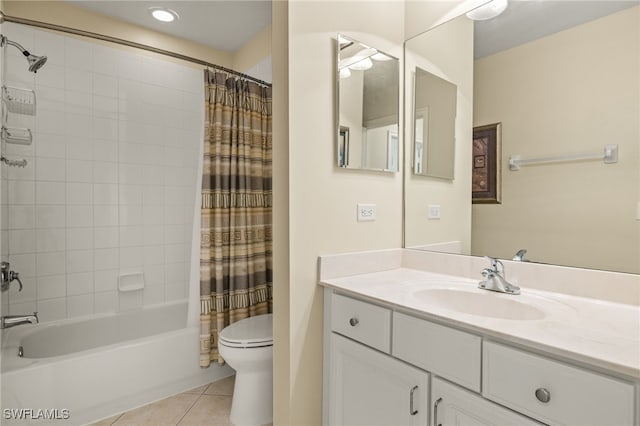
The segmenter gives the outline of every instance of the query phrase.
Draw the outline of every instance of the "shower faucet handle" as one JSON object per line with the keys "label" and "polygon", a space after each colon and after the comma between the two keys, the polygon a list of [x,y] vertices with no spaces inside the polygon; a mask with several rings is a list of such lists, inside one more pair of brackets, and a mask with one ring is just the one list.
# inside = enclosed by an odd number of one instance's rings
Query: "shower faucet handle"
{"label": "shower faucet handle", "polygon": [[19,272],[9,271],[9,283],[10,283],[15,280],[16,281],[18,282],[19,286],[18,291],[21,292],[23,288],[23,285],[19,277]]}
{"label": "shower faucet handle", "polygon": [[23,285],[19,277],[19,273],[14,271],[10,270],[10,263],[4,261],[0,263],[0,287],[2,291],[7,291],[12,281],[17,281],[19,285],[19,292],[23,290]]}

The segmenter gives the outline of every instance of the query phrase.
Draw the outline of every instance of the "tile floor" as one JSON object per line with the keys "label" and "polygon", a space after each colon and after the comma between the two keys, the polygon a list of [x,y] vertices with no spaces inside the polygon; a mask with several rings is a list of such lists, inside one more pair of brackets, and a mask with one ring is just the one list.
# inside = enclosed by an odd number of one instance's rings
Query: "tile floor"
{"label": "tile floor", "polygon": [[224,379],[144,406],[112,417],[93,424],[92,426],[182,426],[231,426],[232,424],[229,419],[235,376]]}

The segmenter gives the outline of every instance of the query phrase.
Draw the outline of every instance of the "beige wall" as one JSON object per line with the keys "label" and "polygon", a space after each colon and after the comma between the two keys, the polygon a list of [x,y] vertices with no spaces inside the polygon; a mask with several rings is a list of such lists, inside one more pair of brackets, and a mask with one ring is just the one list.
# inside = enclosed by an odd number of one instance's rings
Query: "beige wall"
{"label": "beige wall", "polygon": [[272,1],[273,91],[273,234],[273,291],[274,372],[274,425],[290,425],[291,380],[292,372],[290,368],[291,354],[291,324],[289,307],[292,299],[290,295],[290,239],[289,220],[290,216],[289,159],[289,58],[289,4],[285,1]]}
{"label": "beige wall", "polygon": [[[275,261],[274,270],[281,271],[283,266],[288,269],[288,293],[288,307],[277,300],[286,290],[276,279],[276,310],[283,309],[275,314],[282,320],[276,320],[275,385],[276,424],[307,425],[321,424],[322,358],[322,293],[317,284],[317,258],[319,254],[401,246],[402,200],[402,176],[398,173],[377,173],[338,169],[335,160],[335,37],[339,32],[398,57],[402,57],[404,6],[402,2],[353,2],[297,1],[288,3],[288,45],[274,42],[274,98],[287,97],[289,128],[274,131],[275,145],[288,141],[289,182],[275,178],[274,194],[289,192],[289,260]],[[276,54],[288,47],[288,86],[276,85]],[[377,203],[377,222],[356,222],[356,202]],[[280,376],[289,379],[289,388],[282,392]],[[276,229],[275,240],[286,237],[285,231]],[[288,336],[281,341],[276,340],[282,330],[287,330]],[[274,170],[278,156],[274,147]],[[285,308],[289,318],[282,319]],[[274,216],[278,216],[278,207],[274,207]],[[274,9],[284,7],[275,2]],[[274,29],[277,18],[274,12]]]}
{"label": "beige wall", "polygon": [[[473,81],[473,23],[465,17],[461,17],[408,41],[405,54],[407,95],[405,101],[405,108],[409,113],[405,122],[407,138],[405,145],[411,148],[413,137],[413,96],[411,96],[416,65],[417,66],[452,83],[457,86],[457,114],[455,128],[455,145],[454,180],[449,180],[413,175],[412,170],[412,151],[408,151],[405,161],[404,171],[406,175],[405,228],[405,247],[412,247],[460,240],[462,253],[469,253],[471,232],[471,145]],[[441,209],[441,220],[427,220],[428,205],[439,205]]]}
{"label": "beige wall", "polygon": [[255,36],[237,51],[233,53],[233,64],[231,68],[241,72],[245,72],[263,61],[271,55],[272,35],[272,28],[270,25]]}
{"label": "beige wall", "polygon": [[[640,223],[636,219],[639,188],[639,61],[640,47],[638,31],[640,7],[635,7],[554,35],[476,61],[474,125],[502,122],[503,201],[501,205],[473,205],[473,252],[509,258],[520,248],[528,248],[531,260],[570,265],[640,273]],[[541,157],[579,153],[602,152],[605,144],[618,144],[620,148],[619,163],[610,165],[597,161],[523,167],[521,171],[513,172],[508,169],[508,156]]]}

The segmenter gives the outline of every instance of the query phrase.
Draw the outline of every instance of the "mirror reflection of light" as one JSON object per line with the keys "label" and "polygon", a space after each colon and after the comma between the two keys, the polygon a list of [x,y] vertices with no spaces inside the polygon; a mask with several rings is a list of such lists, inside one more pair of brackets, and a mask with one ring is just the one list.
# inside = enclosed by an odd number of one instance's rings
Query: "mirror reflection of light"
{"label": "mirror reflection of light", "polygon": [[349,68],[342,68],[344,69],[340,69],[339,76],[341,79],[345,79],[350,77],[351,76],[351,72]]}
{"label": "mirror reflection of light", "polygon": [[374,60],[379,61],[388,61],[392,59],[391,57],[386,55],[382,53],[377,53],[373,55],[370,57]]}
{"label": "mirror reflection of light", "polygon": [[466,16],[470,19],[477,21],[487,20],[492,19],[496,17],[506,10],[508,4],[508,0],[493,0],[467,13]]}
{"label": "mirror reflection of light", "polygon": [[343,45],[352,43],[351,41],[340,34],[338,36],[338,42],[340,46],[344,46]]}
{"label": "mirror reflection of light", "polygon": [[370,58],[365,58],[349,66],[352,70],[355,70],[360,71],[370,69],[373,65],[373,64]]}

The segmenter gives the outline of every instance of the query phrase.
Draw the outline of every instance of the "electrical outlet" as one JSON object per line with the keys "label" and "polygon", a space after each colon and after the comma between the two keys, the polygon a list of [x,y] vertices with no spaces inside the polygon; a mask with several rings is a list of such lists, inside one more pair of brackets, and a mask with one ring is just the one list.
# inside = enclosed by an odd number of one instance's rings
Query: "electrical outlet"
{"label": "electrical outlet", "polygon": [[430,220],[439,220],[441,217],[441,212],[440,205],[428,205],[428,213],[427,218]]}
{"label": "electrical outlet", "polygon": [[376,221],[376,204],[369,204],[357,203],[357,221]]}

